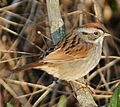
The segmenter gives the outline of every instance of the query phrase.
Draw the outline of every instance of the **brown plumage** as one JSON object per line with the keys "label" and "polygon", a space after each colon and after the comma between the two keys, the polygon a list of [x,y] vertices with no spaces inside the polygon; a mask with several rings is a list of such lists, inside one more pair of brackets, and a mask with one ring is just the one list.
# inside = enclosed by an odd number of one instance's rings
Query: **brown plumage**
{"label": "brown plumage", "polygon": [[13,72],[16,72],[28,70],[33,68],[35,69],[39,69],[43,70],[52,75],[58,78],[65,80],[74,80],[80,78],[84,76],[92,70],[98,63],[101,57],[102,49],[102,45],[103,39],[105,35],[106,31],[100,24],[96,23],[90,23],[85,25],[84,25],[65,36],[56,46],[54,51],[49,54],[42,60],[28,64],[23,67],[13,70]]}

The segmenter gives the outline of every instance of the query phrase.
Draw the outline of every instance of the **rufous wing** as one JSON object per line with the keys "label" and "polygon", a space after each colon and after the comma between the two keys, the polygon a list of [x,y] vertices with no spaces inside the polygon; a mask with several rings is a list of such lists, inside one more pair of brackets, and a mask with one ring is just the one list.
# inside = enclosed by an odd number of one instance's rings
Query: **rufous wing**
{"label": "rufous wing", "polygon": [[[83,58],[87,57],[87,56],[92,48],[93,46],[93,44],[89,43],[86,42],[81,39],[79,34],[74,35],[70,34],[72,35],[69,34],[68,36],[58,43],[57,48],[56,50],[52,52],[43,59],[46,61],[64,61],[73,60],[77,58],[78,60],[78,58],[82,60]],[[72,36],[74,37],[71,37]]]}
{"label": "rufous wing", "polygon": [[49,54],[44,58],[42,59],[44,60],[37,61],[30,64],[28,64],[22,67],[20,67],[11,71],[16,72],[22,71],[29,70],[33,68],[40,68],[40,66],[42,66],[46,64],[47,65],[49,65],[56,62],[60,62],[71,61],[75,59],[84,60],[82,59],[86,58],[93,46],[93,44],[87,43],[81,39],[79,34],[73,35],[73,33],[68,35],[65,38],[59,42],[56,47],[57,47],[56,50],[55,50]]}

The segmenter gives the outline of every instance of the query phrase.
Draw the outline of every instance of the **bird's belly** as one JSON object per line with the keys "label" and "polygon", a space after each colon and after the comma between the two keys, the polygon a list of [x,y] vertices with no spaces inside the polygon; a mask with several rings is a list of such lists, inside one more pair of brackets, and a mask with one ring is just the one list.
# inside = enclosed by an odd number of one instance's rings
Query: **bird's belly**
{"label": "bird's belly", "polygon": [[97,59],[93,60],[94,59],[90,60],[86,60],[80,61],[82,60],[78,61],[80,60],[75,61],[60,63],[56,63],[49,65],[42,66],[41,69],[54,76],[55,77],[56,77],[63,80],[69,80],[67,81],[71,80],[75,80],[80,78],[84,76],[90,72],[98,63],[100,59],[99,57],[99,59],[95,60]]}
{"label": "bird's belly", "polygon": [[94,55],[89,56],[87,59],[83,60],[79,60],[79,59],[71,61],[67,61],[59,62],[49,65],[42,66],[39,68],[54,76],[55,77],[56,77],[63,80],[75,80],[80,78],[88,74],[99,62],[101,57],[100,58],[101,54],[101,51],[97,51],[95,55],[95,52]]}

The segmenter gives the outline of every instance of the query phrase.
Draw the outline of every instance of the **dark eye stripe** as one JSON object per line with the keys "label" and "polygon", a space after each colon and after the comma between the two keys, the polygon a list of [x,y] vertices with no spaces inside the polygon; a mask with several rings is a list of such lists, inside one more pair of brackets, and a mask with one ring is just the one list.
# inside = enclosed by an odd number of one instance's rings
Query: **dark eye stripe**
{"label": "dark eye stripe", "polygon": [[86,32],[80,32],[84,35],[88,35],[88,33]]}

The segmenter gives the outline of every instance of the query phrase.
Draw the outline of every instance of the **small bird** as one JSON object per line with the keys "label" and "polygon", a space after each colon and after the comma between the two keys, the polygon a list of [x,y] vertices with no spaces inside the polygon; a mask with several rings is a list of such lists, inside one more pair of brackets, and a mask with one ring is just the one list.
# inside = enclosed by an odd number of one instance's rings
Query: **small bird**
{"label": "small bird", "polygon": [[32,69],[40,69],[45,71],[49,74],[53,75],[53,76],[58,78],[64,80],[70,81],[79,79],[79,78],[83,77],[89,73],[99,62],[101,58],[103,42],[105,36],[109,36],[110,35],[106,29],[102,24],[98,23],[90,23],[83,25],[76,29],[75,29],[70,33],[66,35],[63,39],[58,42],[54,49],[54,50],[41,60],[26,65],[20,68],[17,68],[11,71],[15,72],[24,71]]}

